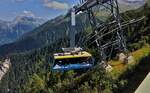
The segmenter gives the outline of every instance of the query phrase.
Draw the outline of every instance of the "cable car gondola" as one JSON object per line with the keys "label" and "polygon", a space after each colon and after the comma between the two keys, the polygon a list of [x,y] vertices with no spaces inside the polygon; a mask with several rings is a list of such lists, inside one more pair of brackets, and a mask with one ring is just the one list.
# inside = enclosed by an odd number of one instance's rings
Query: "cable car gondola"
{"label": "cable car gondola", "polygon": [[85,51],[84,51],[80,48],[66,48],[64,49],[63,47],[63,52],[61,53],[55,53],[54,56],[54,61],[52,69],[54,70],[61,71],[75,70],[82,69],[86,69],[91,68],[94,64],[94,60],[91,54]]}

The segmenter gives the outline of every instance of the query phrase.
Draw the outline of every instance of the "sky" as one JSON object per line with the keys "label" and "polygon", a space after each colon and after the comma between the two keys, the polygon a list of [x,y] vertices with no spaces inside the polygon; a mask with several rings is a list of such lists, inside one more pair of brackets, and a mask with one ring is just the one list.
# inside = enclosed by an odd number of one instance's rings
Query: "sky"
{"label": "sky", "polygon": [[[46,19],[51,19],[62,14],[65,14],[69,8],[73,6],[74,5],[80,1],[78,0],[0,0],[0,19],[2,20],[9,21],[13,20],[16,16],[24,14],[29,15],[30,15],[43,18]],[[144,1],[142,0],[117,0],[120,1],[124,3],[126,1]]]}
{"label": "sky", "polygon": [[41,17],[45,19],[50,19],[60,15],[66,13],[69,8],[73,6],[73,4],[76,4],[77,2],[77,0],[0,0],[0,18],[1,20],[5,20],[9,21],[13,20],[16,16],[24,14],[30,15],[38,17]]}

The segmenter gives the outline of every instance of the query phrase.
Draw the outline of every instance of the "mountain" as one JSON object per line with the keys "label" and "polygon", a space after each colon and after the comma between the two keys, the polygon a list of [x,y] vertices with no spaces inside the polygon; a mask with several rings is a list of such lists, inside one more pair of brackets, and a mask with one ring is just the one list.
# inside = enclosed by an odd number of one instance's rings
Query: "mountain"
{"label": "mountain", "polygon": [[24,15],[19,15],[21,16],[17,16],[14,20],[10,21],[6,21],[0,20],[0,45],[2,45],[13,42],[19,38],[20,38],[21,34],[22,36],[23,34],[33,30],[35,28],[39,26],[45,22],[45,20],[41,18],[37,17],[30,16]]}
{"label": "mountain", "polygon": [[[15,42],[8,44],[2,45],[0,49],[0,54],[6,54],[10,53],[23,52],[25,51],[34,49],[42,47],[48,44],[49,44],[53,43],[61,38],[67,37],[67,35],[68,35],[71,28],[70,23],[70,17],[60,16],[56,18],[51,20],[36,28],[32,31],[23,35],[22,37]],[[79,17],[77,17],[77,25],[76,30],[79,31],[79,32],[84,30],[84,26],[83,26],[84,24],[86,28],[88,24],[89,23],[87,19],[88,18],[84,16],[86,15],[82,15]],[[81,20],[83,21],[80,21]]]}

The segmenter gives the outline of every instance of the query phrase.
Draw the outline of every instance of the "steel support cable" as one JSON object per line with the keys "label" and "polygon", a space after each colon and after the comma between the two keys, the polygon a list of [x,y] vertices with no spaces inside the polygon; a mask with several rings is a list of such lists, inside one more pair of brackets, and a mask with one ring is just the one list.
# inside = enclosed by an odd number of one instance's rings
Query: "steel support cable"
{"label": "steel support cable", "polygon": [[[111,53],[108,54],[108,56],[105,52],[105,49],[108,49],[108,47],[112,47],[118,43],[117,39],[116,41],[105,43],[107,44],[102,45],[100,49],[101,49],[101,52],[102,60],[105,60],[110,57]],[[111,52],[113,49],[114,48],[111,48]]]}
{"label": "steel support cable", "polygon": [[[86,41],[91,39],[95,37],[97,34],[94,34],[91,38],[91,35],[94,33],[91,33],[87,35],[87,37],[86,35],[87,39]],[[105,24],[105,26],[108,25],[109,26],[117,22],[115,21],[112,22],[108,24]],[[104,30],[106,27],[102,28],[103,29],[97,32],[99,33],[98,34],[101,32],[102,32],[102,30]],[[103,26],[99,26],[98,29],[102,27]],[[123,25],[125,23],[124,21]],[[127,22],[126,21],[126,23],[127,23]]]}
{"label": "steel support cable", "polygon": [[[102,33],[103,35],[102,31],[104,30],[105,32],[105,28],[106,30],[108,26],[109,27],[109,25],[107,26],[104,26],[100,31],[96,31],[99,33],[93,35],[92,37],[90,36],[88,37],[86,41],[87,41],[93,38],[98,34]],[[100,28],[100,27],[99,26],[99,28]]]}
{"label": "steel support cable", "polygon": [[[88,34],[87,37],[92,37],[89,35],[92,35],[94,33],[92,32]],[[99,26],[99,28],[101,27],[103,26]],[[94,31],[96,29],[95,27]],[[97,27],[97,29],[98,29],[98,28]]]}
{"label": "steel support cable", "polygon": [[[95,37],[97,34],[94,34],[92,37],[90,35],[85,41],[85,42]],[[101,30],[105,30],[107,27],[106,25],[104,28],[97,32],[99,32],[98,35],[99,34],[103,31]],[[127,22],[122,23],[125,24],[129,22]]]}
{"label": "steel support cable", "polygon": [[104,50],[110,48],[108,47],[112,47],[111,50],[111,51],[107,56],[104,52],[103,55],[104,53],[103,57],[105,57],[105,60],[111,56],[113,50],[113,46],[119,43],[116,39],[116,41],[110,42],[101,46],[104,46],[100,49]]}
{"label": "steel support cable", "polygon": [[[96,36],[98,34],[100,33],[98,33],[94,35],[94,36],[86,38],[83,43],[84,43],[90,40]],[[106,29],[105,27],[104,29]]]}
{"label": "steel support cable", "polygon": [[[98,25],[100,26],[96,28],[99,29],[102,27],[104,27],[99,31],[98,32],[99,35],[101,32],[102,34],[105,33],[103,30],[107,29],[107,27],[115,23],[114,21],[112,22],[111,22],[107,24]],[[94,34],[91,38],[91,35],[94,33],[91,33],[86,36],[87,37],[85,41],[85,42],[95,37],[97,34]],[[103,33],[102,33],[102,32],[103,32]]]}
{"label": "steel support cable", "polygon": [[[110,57],[112,53],[113,49],[113,45],[109,47],[111,47],[110,53],[109,53],[107,57],[106,55],[106,59]],[[114,33],[110,40],[111,41],[113,41],[114,35],[115,35]]]}
{"label": "steel support cable", "polygon": [[119,40],[113,40],[115,41],[110,41],[107,43],[102,45],[101,48],[106,49],[107,48],[120,42]]}
{"label": "steel support cable", "polygon": [[100,39],[107,35],[109,35],[111,33],[116,32],[116,30],[120,29],[118,28],[115,29],[109,32],[104,34],[92,42],[91,43],[90,42],[88,46],[92,45],[95,41]]}
{"label": "steel support cable", "polygon": [[[87,42],[96,36],[98,34],[94,34],[96,35],[94,35],[91,37],[87,38],[84,42],[84,43]],[[98,32],[99,35],[101,31],[102,33],[102,30],[104,30],[108,27],[105,27],[105,28],[101,30],[100,32],[99,30],[99,34]],[[104,31],[103,33],[100,34],[106,34],[105,33]],[[107,30],[106,29],[106,31],[107,31]]]}
{"label": "steel support cable", "polygon": [[[118,28],[120,27],[116,28],[109,32],[104,34],[98,38],[96,39],[98,40],[104,37],[105,36],[110,34],[111,33],[116,32],[116,30],[120,29]],[[136,22],[140,21],[146,17],[143,17],[139,19],[134,21],[131,21],[128,23],[121,25],[122,27],[126,26],[130,24],[132,24]],[[95,42],[95,39],[93,42],[89,43],[89,46]]]}
{"label": "steel support cable", "polygon": [[[99,36],[101,37],[97,39],[100,39],[105,36],[116,31],[117,30],[119,29],[117,28],[113,30],[101,36]],[[134,23],[139,21],[143,19],[145,17],[142,17],[142,18],[138,20],[133,22],[133,21],[130,23],[122,25],[122,26],[126,26],[126,25]],[[96,41],[92,41],[94,42],[90,43],[90,45],[94,43]]]}
{"label": "steel support cable", "polygon": [[[114,23],[114,21],[108,24],[109,25],[116,23],[116,20]],[[124,21],[123,25],[125,23]],[[126,23],[128,23],[127,21]],[[90,33],[89,35],[91,35]],[[99,26],[99,28],[100,28],[100,27]],[[94,37],[94,36],[93,35],[93,37]]]}

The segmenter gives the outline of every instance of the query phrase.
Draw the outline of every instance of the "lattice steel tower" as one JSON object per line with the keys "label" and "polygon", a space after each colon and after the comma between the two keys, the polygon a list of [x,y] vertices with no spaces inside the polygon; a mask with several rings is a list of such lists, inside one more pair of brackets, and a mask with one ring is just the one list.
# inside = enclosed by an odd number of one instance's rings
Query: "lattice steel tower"
{"label": "lattice steel tower", "polygon": [[[123,32],[122,25],[122,19],[119,10],[118,1],[116,0],[80,0],[80,4],[76,6],[74,6],[75,11],[75,15],[76,14],[80,12],[83,12],[87,14],[92,28],[93,33],[87,39],[84,43],[89,40],[92,39],[91,44],[95,43],[98,48],[99,51],[101,56],[101,60],[105,61],[107,58],[108,54],[106,54],[106,51],[110,48],[116,48],[121,51],[127,52],[126,44],[126,40]],[[100,8],[105,7],[109,12],[110,10],[110,22],[107,22],[97,21],[97,19],[94,14],[95,12],[95,7]]]}

